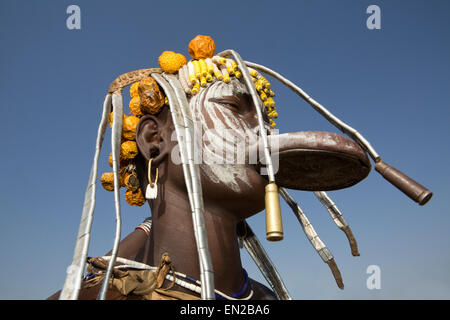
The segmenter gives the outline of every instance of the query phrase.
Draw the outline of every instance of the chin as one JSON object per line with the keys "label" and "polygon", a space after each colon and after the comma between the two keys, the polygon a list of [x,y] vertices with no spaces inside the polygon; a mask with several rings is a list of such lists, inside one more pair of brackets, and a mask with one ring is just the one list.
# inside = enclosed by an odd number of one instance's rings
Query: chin
{"label": "chin", "polygon": [[265,206],[264,201],[266,180],[257,170],[254,166],[244,165],[223,165],[205,166],[201,165],[202,179],[202,187],[204,199],[211,199],[213,206],[220,206],[227,211],[232,212],[238,220],[247,218],[263,210]]}

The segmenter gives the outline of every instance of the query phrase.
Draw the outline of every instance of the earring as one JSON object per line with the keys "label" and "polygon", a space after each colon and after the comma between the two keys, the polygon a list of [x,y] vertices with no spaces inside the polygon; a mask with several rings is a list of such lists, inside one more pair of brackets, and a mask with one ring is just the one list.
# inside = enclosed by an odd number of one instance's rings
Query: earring
{"label": "earring", "polygon": [[158,172],[158,168],[156,168],[156,177],[154,182],[152,182],[151,177],[151,164],[153,159],[152,157],[149,161],[148,166],[148,184],[146,190],[145,198],[149,200],[152,199],[156,199],[157,197],[157,188]]}

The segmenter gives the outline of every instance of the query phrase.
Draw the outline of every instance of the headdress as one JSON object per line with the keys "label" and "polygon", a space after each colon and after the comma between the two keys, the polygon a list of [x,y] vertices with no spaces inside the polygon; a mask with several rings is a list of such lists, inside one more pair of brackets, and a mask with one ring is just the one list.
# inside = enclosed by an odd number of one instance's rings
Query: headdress
{"label": "headdress", "polygon": [[[293,83],[276,72],[264,66],[243,60],[237,52],[229,49],[215,55],[215,42],[208,36],[199,35],[190,42],[188,50],[192,59],[188,60],[181,54],[170,51],[163,52],[158,60],[161,68],[143,69],[127,73],[118,77],[110,86],[104,101],[102,116],[98,130],[94,159],[86,192],[81,221],[73,258],[60,299],[77,299],[81,284],[83,268],[86,261],[95,202],[98,161],[105,131],[109,121],[112,131],[112,151],[109,160],[113,172],[103,174],[100,180],[105,189],[114,192],[116,223],[116,231],[112,253],[99,298],[104,299],[109,278],[116,259],[121,230],[120,187],[127,187],[126,200],[130,205],[143,205],[145,201],[136,174],[134,159],[138,153],[135,138],[139,118],[146,114],[158,114],[165,104],[169,107],[179,146],[182,166],[190,204],[200,264],[201,299],[214,299],[214,279],[204,220],[203,198],[198,165],[194,161],[193,129],[192,112],[188,104],[188,96],[197,95],[200,89],[215,81],[229,82],[233,76],[245,83],[257,112],[260,138],[262,142],[269,183],[266,188],[266,206],[267,238],[272,241],[281,240],[283,235],[278,194],[287,202],[298,219],[306,235],[323,260],[329,265],[339,287],[343,287],[342,278],[331,253],[320,239],[303,211],[284,188],[277,188],[264,119],[269,119],[270,125],[275,126],[274,120],[278,117],[270,84],[263,74],[273,77],[291,89],[340,130],[361,146],[375,162],[375,169],[412,199],[422,205],[431,198],[432,193],[399,171],[383,162],[369,142],[357,131],[340,120]],[[265,277],[280,299],[291,299],[278,273],[250,227],[244,222],[238,235],[243,246],[245,246]],[[326,208],[337,225],[347,235],[353,255],[359,255],[356,243],[350,228],[337,207],[325,192],[319,190],[313,192]],[[122,89],[130,85],[130,115],[123,115]]]}

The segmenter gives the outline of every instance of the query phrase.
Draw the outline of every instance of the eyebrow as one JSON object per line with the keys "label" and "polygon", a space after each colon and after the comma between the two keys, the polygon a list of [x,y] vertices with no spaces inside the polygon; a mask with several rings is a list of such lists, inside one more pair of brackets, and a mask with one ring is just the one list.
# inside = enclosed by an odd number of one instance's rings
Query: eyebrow
{"label": "eyebrow", "polygon": [[[217,82],[206,88],[209,92],[206,93],[211,97],[208,98],[212,98],[219,99],[225,97],[238,95],[241,94],[248,94],[248,91],[245,85],[239,81],[239,82],[233,80],[229,83],[219,82]],[[214,84],[219,83],[216,85]]]}

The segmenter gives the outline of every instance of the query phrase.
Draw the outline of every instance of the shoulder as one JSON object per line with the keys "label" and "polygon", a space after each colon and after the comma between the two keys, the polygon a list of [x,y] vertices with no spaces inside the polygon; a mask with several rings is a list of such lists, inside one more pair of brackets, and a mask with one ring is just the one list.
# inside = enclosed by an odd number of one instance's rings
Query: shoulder
{"label": "shoulder", "polygon": [[253,279],[249,278],[251,284],[254,292],[253,295],[252,300],[278,300],[278,299],[274,292],[266,286],[259,282]]}

